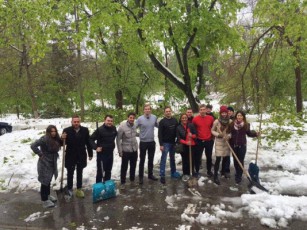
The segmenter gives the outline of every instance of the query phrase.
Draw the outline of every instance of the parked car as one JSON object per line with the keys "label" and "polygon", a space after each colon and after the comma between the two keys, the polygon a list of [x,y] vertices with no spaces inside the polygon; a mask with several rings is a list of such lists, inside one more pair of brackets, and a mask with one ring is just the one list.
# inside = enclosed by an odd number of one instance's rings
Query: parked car
{"label": "parked car", "polygon": [[8,123],[4,122],[0,122],[0,135],[3,135],[9,132],[12,132],[12,126]]}

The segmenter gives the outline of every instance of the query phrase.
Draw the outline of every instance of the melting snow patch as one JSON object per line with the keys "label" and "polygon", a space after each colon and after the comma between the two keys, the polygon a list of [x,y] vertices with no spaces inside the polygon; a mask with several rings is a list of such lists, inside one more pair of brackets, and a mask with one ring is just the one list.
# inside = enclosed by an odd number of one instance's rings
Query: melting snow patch
{"label": "melting snow patch", "polygon": [[23,220],[26,222],[31,222],[36,220],[40,218],[41,212],[38,212],[34,213],[29,216],[25,219]]}
{"label": "melting snow patch", "polygon": [[128,205],[124,206],[123,211],[133,210],[134,208],[131,206],[126,206]]}

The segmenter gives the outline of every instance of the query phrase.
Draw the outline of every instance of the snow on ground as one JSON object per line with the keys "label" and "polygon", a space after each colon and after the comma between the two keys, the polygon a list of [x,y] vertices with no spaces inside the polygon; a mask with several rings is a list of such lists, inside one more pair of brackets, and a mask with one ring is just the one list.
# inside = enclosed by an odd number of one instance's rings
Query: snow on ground
{"label": "snow on ground", "polygon": [[[208,206],[208,211],[204,213],[200,212],[195,217],[194,206],[186,207],[181,216],[182,221],[193,223],[195,221],[203,225],[212,224],[218,224],[230,218],[242,218],[242,212],[248,213],[250,217],[258,218],[262,224],[272,228],[282,228],[287,227],[289,222],[296,219],[307,221],[307,133],[303,136],[299,137],[294,136],[290,141],[282,143],[278,143],[271,147],[263,141],[259,153],[258,164],[260,171],[261,184],[270,191],[269,193],[255,194],[244,194],[236,198],[223,197],[222,202],[231,202],[233,205],[229,208],[222,203],[218,205],[202,204]],[[46,127],[50,124],[56,125],[60,133],[66,127],[70,125],[70,118],[54,119],[18,119],[13,115],[2,117],[1,120],[12,124],[14,128],[13,132],[0,136],[0,192],[9,192],[13,191],[17,193],[27,190],[33,189],[39,191],[40,184],[37,180],[37,168],[36,166],[38,158],[30,148],[30,143],[37,139],[44,134]],[[95,180],[96,170],[95,156],[88,164],[84,171],[84,187],[90,189]],[[256,140],[248,138],[248,148],[245,162],[245,166],[248,167],[248,163],[255,159],[255,155],[257,144]],[[114,150],[114,163],[112,173],[112,179],[119,180],[121,159],[116,149]],[[176,204],[181,198],[178,194],[171,196],[167,196],[165,200],[167,207],[171,209],[178,208]],[[254,129],[258,129],[257,117],[253,116],[247,118],[252,121],[251,125]],[[52,182],[53,189],[58,189],[60,185],[60,175],[57,180]],[[94,131],[95,125],[88,123],[82,125],[89,127],[91,133]],[[159,148],[157,148],[155,160],[156,165],[159,161]],[[199,186],[203,186],[211,181],[199,180]],[[58,161],[59,167],[59,172],[61,172],[61,161],[62,153],[60,150],[60,157]],[[30,217],[27,221],[41,217],[41,213]],[[180,156],[176,153],[176,161],[180,162]],[[197,191],[191,191],[191,194],[197,196]],[[188,224],[180,226],[189,228]],[[125,207],[125,211],[131,207]]]}

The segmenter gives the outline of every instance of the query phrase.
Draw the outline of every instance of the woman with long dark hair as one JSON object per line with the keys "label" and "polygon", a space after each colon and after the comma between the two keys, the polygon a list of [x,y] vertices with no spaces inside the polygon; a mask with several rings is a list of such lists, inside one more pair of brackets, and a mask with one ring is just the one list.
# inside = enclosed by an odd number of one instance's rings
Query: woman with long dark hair
{"label": "woman with long dark hair", "polygon": [[[250,130],[250,124],[247,122],[245,113],[242,111],[237,111],[234,118],[233,122],[230,125],[230,131],[231,135],[230,144],[242,165],[243,165],[244,168],[244,159],[246,154],[247,146],[247,140],[246,136],[252,137],[256,137],[260,134],[253,130]],[[236,159],[234,159],[234,166],[236,171],[235,178],[236,183],[238,184],[242,181],[242,177],[243,171]]]}
{"label": "woman with long dark hair", "polygon": [[41,184],[40,192],[43,205],[44,208],[55,207],[56,198],[50,195],[50,184],[53,176],[53,174],[56,180],[58,173],[57,166],[58,152],[61,148],[62,142],[58,133],[56,126],[52,125],[49,125],[46,130],[46,134],[31,144],[31,148],[39,157],[37,165],[38,176],[38,180]]}

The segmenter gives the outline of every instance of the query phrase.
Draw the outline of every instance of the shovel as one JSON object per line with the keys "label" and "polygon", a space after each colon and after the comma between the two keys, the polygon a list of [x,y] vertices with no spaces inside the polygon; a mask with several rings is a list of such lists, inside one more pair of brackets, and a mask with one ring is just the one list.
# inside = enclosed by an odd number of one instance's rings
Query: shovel
{"label": "shovel", "polygon": [[[192,149],[190,144],[189,147],[189,158],[190,170],[190,174],[191,176],[188,181],[188,187],[191,187],[189,188],[197,186],[198,182],[197,178],[193,177],[192,162]],[[191,141],[191,138],[190,139]]]}
{"label": "shovel", "polygon": [[[259,167],[257,166],[258,154],[259,147],[260,143],[260,135],[257,140],[256,156],[255,163],[251,162],[249,165],[249,167],[248,171],[253,181],[260,183],[259,182]],[[262,116],[262,112],[260,115],[259,132],[260,134],[261,132]]]}
{"label": "shovel", "polygon": [[63,192],[63,182],[64,174],[65,158],[65,153],[66,153],[65,149],[66,143],[66,139],[63,139],[63,147],[62,160],[62,164],[61,175],[60,188],[59,192]]}
{"label": "shovel", "polygon": [[238,163],[241,168],[249,181],[249,189],[252,194],[255,194],[263,192],[268,192],[268,190],[262,186],[259,182],[252,180],[252,179],[249,173],[243,166],[239,160],[236,154],[230,145],[228,141],[226,141],[227,144],[229,148],[230,149],[233,156]]}

